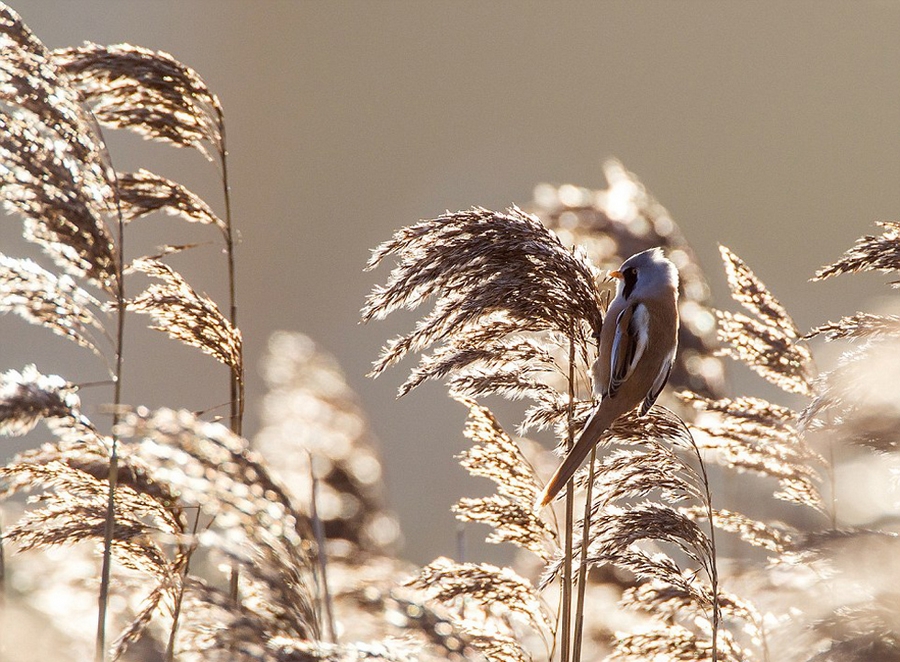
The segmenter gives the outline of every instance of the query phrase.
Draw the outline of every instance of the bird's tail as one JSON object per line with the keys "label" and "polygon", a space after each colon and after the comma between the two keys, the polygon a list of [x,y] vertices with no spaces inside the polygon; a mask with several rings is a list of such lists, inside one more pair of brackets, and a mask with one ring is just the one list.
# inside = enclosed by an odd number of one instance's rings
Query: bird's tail
{"label": "bird's tail", "polygon": [[612,407],[605,407],[601,405],[596,410],[586,425],[579,438],[545,487],[536,504],[537,508],[542,508],[552,501],[562,489],[582,463],[593,447],[599,442],[600,438],[618,416],[620,412],[614,411]]}

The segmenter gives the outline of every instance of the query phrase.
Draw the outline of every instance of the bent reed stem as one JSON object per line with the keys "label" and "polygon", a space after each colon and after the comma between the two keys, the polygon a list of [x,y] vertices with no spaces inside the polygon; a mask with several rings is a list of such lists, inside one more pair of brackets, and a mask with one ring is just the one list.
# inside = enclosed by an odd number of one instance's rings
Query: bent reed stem
{"label": "bent reed stem", "polygon": [[592,490],[595,477],[596,445],[591,449],[589,474],[586,492],[582,534],[576,602],[573,662],[580,662],[583,638],[584,616],[584,607],[588,569],[586,561],[590,538],[592,495]]}
{"label": "bent reed stem", "polygon": [[117,229],[118,257],[116,267],[116,299],[117,325],[113,412],[110,459],[108,477],[109,488],[108,493],[106,518],[104,528],[104,541],[102,561],[100,590],[98,598],[98,617],[95,647],[95,662],[103,662],[106,657],[106,625],[112,557],[112,544],[115,528],[115,493],[118,475],[118,434],[116,430],[121,414],[125,312],[124,266],[124,221],[119,194],[118,176],[110,163],[113,180],[117,219]]}
{"label": "bent reed stem", "polygon": [[[565,549],[562,594],[562,629],[561,662],[568,662],[571,658],[571,637],[572,561],[574,526],[574,479],[570,478],[566,486],[565,523]],[[574,323],[570,321],[569,330],[569,350],[568,389],[569,405],[567,415],[567,435],[566,452],[570,452],[574,444],[574,400],[575,396],[574,373],[575,354]]]}

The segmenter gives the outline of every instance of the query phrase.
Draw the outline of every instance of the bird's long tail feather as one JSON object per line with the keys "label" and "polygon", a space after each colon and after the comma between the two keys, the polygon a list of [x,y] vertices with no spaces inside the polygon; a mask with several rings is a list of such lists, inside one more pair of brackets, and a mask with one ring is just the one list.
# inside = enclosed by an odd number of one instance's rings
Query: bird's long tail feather
{"label": "bird's long tail feather", "polygon": [[599,441],[602,435],[620,414],[611,407],[605,407],[601,405],[596,410],[586,425],[579,438],[545,487],[538,500],[536,506],[541,509],[553,500],[577,470],[591,450]]}

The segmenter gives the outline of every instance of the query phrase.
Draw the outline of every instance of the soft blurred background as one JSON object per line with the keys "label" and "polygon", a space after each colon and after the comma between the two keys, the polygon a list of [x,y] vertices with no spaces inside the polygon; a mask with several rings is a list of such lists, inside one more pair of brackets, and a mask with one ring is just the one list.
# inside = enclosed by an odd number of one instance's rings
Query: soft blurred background
{"label": "soft blurred background", "polygon": [[[474,205],[497,208],[530,202],[535,184],[546,182],[603,188],[601,162],[614,155],[670,210],[705,266],[718,305],[729,306],[716,244],[726,244],[744,258],[795,316],[801,329],[879,304],[870,297],[887,291],[875,275],[810,284],[807,279],[880,221],[900,217],[900,4],[893,2],[553,2],[141,2],[24,0],[11,3],[47,47],[126,42],[169,52],[199,72],[225,105],[235,222],[242,236],[238,252],[239,314],[248,367],[247,436],[256,432],[263,386],[258,367],[269,336],[277,329],[301,330],[338,357],[382,445],[390,504],[400,516],[408,558],[420,562],[458,551],[457,526],[448,508],[463,493],[487,489],[467,480],[453,457],[463,449],[463,410],[433,384],[395,401],[408,364],[373,382],[364,376],[384,340],[411,327],[411,315],[359,327],[358,311],[372,284],[386,280],[387,270],[362,273],[369,251],[403,224]],[[207,409],[227,400],[226,370],[204,355],[132,323],[126,346],[125,401],[139,404]],[[0,318],[0,370],[30,363],[78,382],[104,378],[104,369],[85,352],[12,316]],[[198,154],[115,134],[107,136],[117,169],[147,168],[185,184],[222,210],[217,171]],[[164,217],[136,222],[127,242],[130,256],[154,251],[156,243],[210,242],[214,234]],[[170,260],[199,290],[224,303],[225,260],[211,243]],[[0,224],[0,251],[16,256],[34,254],[18,239],[21,223],[11,217]],[[745,392],[768,393],[761,381],[735,369],[732,376]],[[4,457],[38,438],[4,447]],[[105,401],[107,388],[97,387],[95,398]]]}

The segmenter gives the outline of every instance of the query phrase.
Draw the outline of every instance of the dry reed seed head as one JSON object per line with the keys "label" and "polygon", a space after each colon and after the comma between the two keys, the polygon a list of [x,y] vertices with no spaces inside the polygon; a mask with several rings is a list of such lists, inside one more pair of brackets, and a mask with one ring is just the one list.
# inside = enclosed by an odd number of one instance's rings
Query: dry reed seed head
{"label": "dry reed seed head", "polygon": [[452,508],[460,521],[475,521],[491,525],[494,530],[487,539],[491,543],[510,542],[534,553],[546,561],[556,550],[556,533],[532,508],[541,488],[534,469],[515,442],[503,429],[490,411],[469,399],[457,398],[469,411],[464,434],[474,445],[460,455],[460,464],[472,475],[490,479],[497,485],[497,495],[481,498],[463,498]]}
{"label": "dry reed seed head", "polygon": [[780,489],[773,494],[775,498],[824,512],[825,504],[819,488],[823,478],[813,464],[820,462],[818,457],[795,439],[780,440],[778,433],[769,435],[762,428],[748,431],[738,426],[732,427],[727,422],[703,420],[694,429],[698,447],[703,450],[716,452],[718,464],[741,472],[748,471],[775,479]]}
{"label": "dry reed seed head", "polygon": [[6,5],[0,4],[0,100],[32,114],[29,124],[37,130],[57,135],[82,165],[81,173],[91,185],[100,188],[109,187],[105,156],[106,149],[90,113],[82,105],[78,94],[70,85],[70,81],[54,64],[51,54],[24,23],[19,15]]}
{"label": "dry reed seed head", "polygon": [[813,280],[817,281],[838,275],[863,271],[879,271],[888,273],[900,270],[900,222],[877,222],[884,231],[879,235],[866,235],[858,239],[854,246],[843,254],[835,263],[826,266],[817,271]]}
{"label": "dry reed seed head", "polygon": [[42,375],[34,365],[28,365],[21,372],[10,370],[0,375],[0,434],[8,436],[21,436],[32,430],[42,419],[53,418],[80,418],[80,399],[76,393],[76,387],[57,375]]}
{"label": "dry reed seed head", "polygon": [[[800,639],[789,642],[797,659],[806,659],[810,650],[824,651],[818,659],[837,660],[891,660],[893,655],[883,656],[882,644],[896,642],[900,631],[900,612],[895,580],[898,572],[898,539],[895,533],[860,529],[844,529],[810,534],[799,540],[794,554],[782,555],[780,569],[791,569],[793,583],[783,587],[797,596],[794,618],[799,627],[786,633]],[[870,657],[862,657],[865,651]]]}
{"label": "dry reed seed head", "polygon": [[380,454],[365,417],[336,360],[319,348],[306,336],[298,333],[276,332],[270,339],[264,362],[264,376],[269,390],[263,401],[263,426],[254,441],[254,446],[267,460],[274,475],[282,481],[296,506],[307,515],[311,514],[312,470],[317,476],[317,515],[324,522],[326,539],[344,539],[365,550],[376,551],[389,549],[398,542],[401,531],[394,515],[386,509]]}
{"label": "dry reed seed head", "polygon": [[428,379],[442,379],[449,376],[452,394],[475,397],[479,394],[467,392],[467,385],[482,377],[487,378],[489,387],[491,378],[501,379],[501,375],[519,375],[517,383],[524,397],[534,397],[540,392],[551,388],[533,377],[557,370],[556,358],[547,346],[547,339],[542,337],[529,337],[523,334],[523,324],[501,313],[484,316],[461,333],[446,340],[444,345],[438,347],[429,355],[423,355],[405,383],[400,387],[399,396],[404,395]]}
{"label": "dry reed seed head", "polygon": [[702,270],[690,246],[669,213],[646,189],[637,177],[616,160],[607,160],[602,167],[609,187],[597,190],[566,184],[559,186],[541,184],[535,187],[530,209],[568,245],[578,245],[584,248],[593,263],[607,269],[617,268],[627,256],[652,247],[661,246],[678,267],[680,284],[680,308],[679,353],[669,382],[677,386],[692,388],[708,395],[721,395],[724,388],[724,365],[712,352],[716,345],[715,322],[709,303],[710,291]]}
{"label": "dry reed seed head", "polygon": [[62,267],[75,276],[89,278],[112,295],[116,289],[116,249],[102,216],[114,211],[114,194],[111,187],[105,146],[89,112],[82,107],[77,93],[69,87],[69,81],[54,65],[48,52],[12,10],[2,4],[0,8],[0,102],[12,110],[0,116],[0,192],[7,207],[23,215],[26,219],[25,238],[38,244]]}
{"label": "dry reed seed head", "polygon": [[[661,624],[639,632],[627,633],[617,633],[615,651],[606,659],[610,662],[645,662],[649,660],[657,660],[669,662],[693,662],[712,659],[712,645],[710,639],[698,637],[696,633],[680,625],[668,624]],[[717,658],[720,662],[747,662],[746,652],[737,647],[727,631],[719,631]]]}
{"label": "dry reed seed head", "polygon": [[508,542],[533,553],[545,561],[549,560],[556,549],[555,545],[556,533],[551,527],[536,516],[533,509],[504,497],[495,495],[487,497],[459,499],[452,509],[458,520],[465,522],[477,522],[491,526],[494,530],[485,538],[488,543],[498,544]]}
{"label": "dry reed seed head", "polygon": [[[594,501],[591,512],[600,512],[604,504],[619,500],[648,497],[652,492],[668,503],[674,504],[689,500],[703,501],[704,496],[699,485],[699,479],[690,467],[663,444],[648,444],[648,450],[615,449],[608,452],[595,463]],[[587,483],[588,473],[587,469],[580,471],[575,483],[582,485]]]}
{"label": "dry reed seed head", "polygon": [[532,505],[542,489],[534,469],[522,453],[515,441],[508,435],[488,408],[478,405],[475,401],[467,399],[458,399],[469,411],[464,432],[465,437],[474,444],[460,456],[461,465],[473,475],[488,478],[496,484],[500,495],[513,499],[524,505]]}
{"label": "dry reed seed head", "polygon": [[198,348],[240,373],[243,369],[242,358],[242,339],[240,331],[227,320],[212,300],[196,293],[184,279],[170,267],[156,260],[145,258],[135,259],[131,266],[132,270],[144,273],[163,282],[150,286],[142,293],[127,303],[127,310],[150,315],[156,323],[150,327],[162,331],[174,339]]}
{"label": "dry reed seed head", "polygon": [[[601,441],[605,450],[596,462],[592,501],[590,509],[591,527],[588,544],[591,563],[612,563],[636,572],[631,565],[637,557],[646,565],[642,555],[634,556],[639,550],[627,549],[635,540],[616,547],[610,547],[611,533],[618,526],[641,532],[629,518],[646,516],[649,526],[668,522],[674,530],[683,525],[693,529],[693,533],[701,533],[696,525],[683,523],[688,519],[682,511],[665,505],[692,501],[706,506],[706,495],[703,488],[703,481],[691,465],[677,455],[676,451],[693,451],[694,443],[683,421],[672,412],[657,406],[643,416],[628,415],[620,418]],[[687,549],[670,537],[662,537],[659,541],[674,543],[698,563],[707,567],[709,553],[702,551],[701,547]],[[549,565],[542,581],[544,586],[557,576],[561,568],[561,554]],[[663,533],[663,528],[655,531],[648,526],[641,539],[656,540],[655,533]],[[575,476],[577,484],[585,486],[589,470],[584,469]],[[658,507],[655,520],[644,512],[649,504]],[[655,498],[659,503],[644,502],[635,504],[635,499]],[[580,556],[582,543],[577,542],[574,557]],[[650,564],[654,572],[659,572],[659,566]]]}
{"label": "dry reed seed head", "polygon": [[741,425],[745,430],[752,431],[758,427],[769,433],[778,433],[790,436],[795,434],[794,426],[797,416],[796,412],[786,407],[769,402],[760,398],[750,397],[724,398],[715,400],[690,391],[683,391],[677,394],[680,399],[697,410],[719,413]]}
{"label": "dry reed seed head", "polygon": [[772,383],[787,391],[808,396],[814,395],[812,357],[791,317],[744,262],[727,247],[719,246],[733,298],[748,310],[754,317],[717,310],[716,315],[719,324],[718,335],[724,346],[720,353],[742,362]]}
{"label": "dry reed seed head", "polygon": [[103,326],[90,307],[99,308],[100,302],[83,289],[68,275],[57,276],[42,268],[34,260],[10,258],[0,253],[0,313],[9,312],[15,313],[30,323],[46,327],[58,335],[70,339],[78,345],[99,354],[88,328],[103,331]]}
{"label": "dry reed seed head", "polygon": [[[700,587],[700,593],[693,591],[686,591],[679,587],[657,580],[651,580],[627,588],[623,593],[622,602],[623,606],[645,612],[656,620],[663,622],[680,622],[689,628],[696,625],[697,614],[705,611],[714,599],[707,586]],[[755,606],[738,596],[720,589],[719,596],[719,605],[722,618],[732,623],[739,621],[744,634],[752,638],[759,637],[762,618]],[[686,583],[691,584],[691,573],[682,573]],[[707,622],[700,621],[701,632],[710,626]]]}
{"label": "dry reed seed head", "polygon": [[215,518],[215,529],[208,530],[199,538],[202,545],[216,550],[243,567],[242,574],[246,581],[242,588],[255,608],[262,610],[293,633],[311,637],[320,631],[314,598],[316,550],[311,523],[293,504],[282,486],[273,479],[257,454],[247,450],[246,443],[220,424],[203,422],[188,412],[175,412],[163,409],[153,413],[142,411],[126,414],[118,430],[122,439],[136,439],[135,452],[152,469],[154,477],[178,491],[183,503],[201,505],[204,513]]}
{"label": "dry reed seed head", "polygon": [[826,341],[845,339],[853,341],[859,339],[872,339],[895,338],[900,336],[900,316],[894,315],[879,315],[863,312],[859,312],[842,318],[836,322],[830,322],[812,329],[804,338],[813,338],[824,334]]}
{"label": "dry reed seed head", "polygon": [[800,465],[817,464],[824,466],[826,462],[809,445],[801,434],[798,414],[789,409],[758,398],[744,397],[729,399],[711,400],[690,392],[682,392],[678,397],[699,412],[693,428],[702,431],[704,437],[723,437],[723,443],[741,443],[746,446]]}
{"label": "dry reed seed head", "polygon": [[753,314],[768,325],[777,327],[789,338],[795,339],[799,337],[800,333],[793,320],[784,308],[773,296],[762,282],[738,256],[726,246],[720,244],[719,249],[725,268],[728,285],[733,298]]}
{"label": "dry reed seed head", "polygon": [[568,420],[570,410],[572,410],[573,422],[576,429],[580,429],[586,422],[590,414],[596,406],[595,402],[587,400],[583,401],[576,400],[571,407],[567,395],[554,391],[537,394],[535,404],[528,409],[517,431],[521,436],[532,430],[539,430],[554,429],[556,436],[559,441],[555,451],[560,455],[565,449],[565,440],[567,436]]}
{"label": "dry reed seed head", "polygon": [[900,421],[900,408],[896,378],[900,363],[898,353],[900,338],[893,335],[868,339],[862,346],[844,353],[834,370],[822,377],[819,396],[804,414],[807,424],[828,429],[839,441],[881,453],[892,453],[900,447],[897,426]]}
{"label": "dry reed seed head", "polygon": [[228,231],[225,224],[201,198],[176,182],[143,169],[133,173],[118,173],[117,180],[119,198],[123,216],[126,223],[158,211],[163,211],[170,215],[177,216],[188,222],[214,225],[224,232]]}
{"label": "dry reed seed head", "polygon": [[[402,229],[374,251],[367,267],[374,268],[391,254],[398,258],[386,285],[374,287],[362,311],[362,320],[381,319],[399,308],[415,308],[431,296],[435,297],[434,309],[417,324],[414,331],[390,342],[372,371],[375,376],[410,352],[424,350],[440,340],[446,343],[464,343],[470,352],[502,337],[485,333],[485,324],[499,314],[509,321],[504,330],[516,325],[519,331],[555,331],[564,335],[574,332],[581,334],[580,320],[585,320],[591,328],[598,331],[602,323],[600,292],[595,284],[596,271],[580,251],[570,251],[559,242],[558,238],[535,218],[514,207],[503,213],[478,208],[452,213]],[[464,358],[452,368],[457,370],[468,365]]]}
{"label": "dry reed seed head", "polygon": [[823,506],[817,486],[822,480],[815,465],[825,466],[825,460],[812,450],[798,429],[797,414],[785,408],[757,398],[722,399],[713,401],[691,393],[683,393],[679,396],[700,412],[694,426],[701,447],[717,451],[725,466],[762,473],[778,480],[784,489],[797,496],[806,495],[811,499],[807,502],[797,502],[818,509]]}
{"label": "dry reed seed head", "polygon": [[27,113],[0,114],[0,192],[7,207],[25,217],[24,237],[37,244],[61,267],[74,276],[88,278],[108,293],[114,293],[116,274],[116,248],[102,216],[108,210],[110,191],[107,186],[99,186],[85,179],[85,165],[73,157],[68,144],[35,126]]}
{"label": "dry reed seed head", "polygon": [[[659,630],[659,636],[666,637],[670,626],[681,628],[678,633],[679,639],[690,632],[699,646],[707,646],[711,644],[712,623],[708,620],[709,606],[713,604],[712,592],[705,587],[699,587],[699,592],[656,580],[652,580],[627,588],[624,592],[620,603],[622,607],[646,613],[650,619],[649,624],[635,631]],[[734,595],[720,590],[718,594],[720,618],[731,627],[725,628],[720,624],[721,631],[717,635],[717,649],[728,659],[737,659],[743,662],[755,659],[754,649],[760,650],[765,634],[762,630],[762,618],[754,606]],[[693,577],[688,573],[683,573],[684,585],[693,587]],[[620,634],[617,644],[621,644],[624,634]],[[747,644],[739,643],[738,637]]]}
{"label": "dry reed seed head", "polygon": [[469,644],[489,659],[532,659],[520,645],[519,629],[521,625],[543,634],[551,633],[551,620],[542,603],[539,592],[528,580],[518,575],[509,568],[502,568],[487,564],[457,563],[445,558],[439,558],[421,570],[419,575],[407,584],[425,591],[428,597],[443,604],[455,614],[454,623],[466,635]]}
{"label": "dry reed seed head", "polygon": [[624,552],[635,543],[646,540],[671,543],[703,567],[712,559],[712,551],[709,538],[697,524],[680,512],[665,505],[649,501],[644,501],[624,509],[616,506],[607,506],[592,523],[591,540],[591,548],[604,557],[615,558],[617,553]]}
{"label": "dry reed seed head", "polygon": [[[0,469],[0,474],[5,486],[4,496],[23,491],[44,490],[40,502],[44,508],[27,512],[7,533],[10,539],[15,539],[26,548],[47,546],[92,538],[102,541],[106,503],[103,499],[109,494],[106,481],[65,458],[57,459],[25,455]],[[149,538],[145,541],[142,537],[153,531],[176,535],[182,532],[182,524],[166,503],[161,503],[153,495],[140,493],[129,485],[122,485],[122,494],[116,496],[117,522],[117,541],[124,543],[155,545]],[[22,536],[26,536],[30,542],[27,546]]]}
{"label": "dry reed seed head", "polygon": [[[795,528],[779,523],[767,523],[747,516],[741,513],[725,509],[716,509],[713,514],[714,522],[717,529],[738,535],[743,541],[755,547],[761,548],[779,555],[792,548],[799,533]],[[681,512],[686,516],[697,522],[708,522],[709,516],[706,507],[681,508]]]}
{"label": "dry reed seed head", "polygon": [[125,44],[106,46],[86,42],[83,47],[60,49],[53,52],[53,61],[69,78],[92,109],[99,122],[109,127],[130,129],[149,139],[160,140],[181,147],[193,147],[212,160],[204,142],[209,143],[216,154],[222,154],[224,147],[223,111],[218,99],[195,71],[179,62],[167,53]]}

